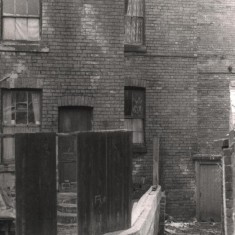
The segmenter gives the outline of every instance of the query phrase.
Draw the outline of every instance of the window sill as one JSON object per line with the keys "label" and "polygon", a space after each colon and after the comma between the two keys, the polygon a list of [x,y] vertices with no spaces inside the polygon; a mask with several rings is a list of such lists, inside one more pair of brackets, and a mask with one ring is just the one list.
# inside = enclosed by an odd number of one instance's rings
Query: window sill
{"label": "window sill", "polygon": [[2,124],[3,127],[32,127],[39,128],[40,126],[40,124]]}
{"label": "window sill", "polygon": [[5,163],[1,163],[0,166],[0,173],[6,173],[15,172],[15,165],[14,160],[10,161],[9,161]]}
{"label": "window sill", "polygon": [[147,148],[145,144],[133,144],[132,149],[134,154],[135,153],[147,153]]}
{"label": "window sill", "polygon": [[142,45],[124,45],[124,52],[133,52],[142,53],[146,53],[147,51],[147,50],[146,46]]}
{"label": "window sill", "polygon": [[26,52],[43,53],[48,53],[49,51],[49,50],[48,46],[42,43],[38,42],[25,42],[7,41],[4,41],[0,42],[0,51],[3,52]]}

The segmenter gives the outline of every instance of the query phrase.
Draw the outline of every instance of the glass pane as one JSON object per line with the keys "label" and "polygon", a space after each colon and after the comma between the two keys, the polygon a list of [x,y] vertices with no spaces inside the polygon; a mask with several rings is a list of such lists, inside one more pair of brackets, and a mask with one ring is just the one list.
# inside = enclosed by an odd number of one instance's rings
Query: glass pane
{"label": "glass pane", "polygon": [[133,143],[137,144],[141,144],[144,143],[144,137],[143,132],[133,132]]}
{"label": "glass pane", "polygon": [[133,121],[133,131],[136,132],[141,132],[139,131],[143,132],[143,120],[141,119],[132,119]]}
{"label": "glass pane", "polygon": [[[3,140],[3,157],[4,161],[14,160],[15,154],[15,141],[14,137],[4,137]],[[6,134],[13,134],[14,132],[14,127],[3,127],[3,133]]]}
{"label": "glass pane", "polygon": [[16,96],[16,100],[17,108],[19,107],[17,106],[23,104],[25,108],[25,104],[27,109],[27,103],[28,99],[27,96],[27,92],[25,91],[17,91],[15,92]]}
{"label": "glass pane", "polygon": [[133,4],[134,0],[128,0],[127,13],[128,16],[132,16],[133,8]]}
{"label": "glass pane", "polygon": [[3,39],[6,40],[15,40],[15,19],[13,18],[3,18]]}
{"label": "glass pane", "polygon": [[14,14],[14,0],[3,0],[3,14],[6,13]]}
{"label": "glass pane", "polygon": [[16,124],[27,124],[27,112],[20,112],[22,111],[18,112],[17,110],[16,115]]}
{"label": "glass pane", "polygon": [[39,92],[29,92],[29,98],[31,95],[32,103],[32,112],[34,113],[35,123],[36,125],[40,125],[40,108],[41,100],[41,96]]}
{"label": "glass pane", "polygon": [[132,115],[135,117],[144,117],[144,91],[142,90],[133,90],[132,97]]}
{"label": "glass pane", "polygon": [[143,120],[141,119],[133,119],[133,143],[144,143],[144,129]]}
{"label": "glass pane", "polygon": [[28,38],[27,20],[26,18],[17,18],[16,21],[16,39],[19,40],[27,40]]}
{"label": "glass pane", "polygon": [[14,160],[15,154],[15,141],[14,137],[5,137],[3,140],[3,157],[4,161],[7,161]]}
{"label": "glass pane", "polygon": [[124,104],[124,111],[125,115],[131,115],[132,111],[131,113],[132,105],[132,91],[127,89],[125,89],[124,93],[125,97]]}
{"label": "glass pane", "polygon": [[39,40],[39,19],[28,19],[28,40],[35,41]]}
{"label": "glass pane", "polygon": [[129,16],[144,16],[144,4],[143,0],[130,0],[128,1],[127,14]]}
{"label": "glass pane", "polygon": [[125,119],[124,122],[124,128],[130,131],[132,131],[132,119]]}
{"label": "glass pane", "polygon": [[136,36],[135,40],[137,44],[143,44],[143,18],[137,18],[136,31]]}
{"label": "glass pane", "polygon": [[12,100],[12,111],[11,124],[14,125],[16,124],[16,93],[15,92],[11,92]]}
{"label": "glass pane", "polygon": [[28,115],[28,124],[35,124],[35,117],[33,112],[29,112]]}
{"label": "glass pane", "polygon": [[39,0],[28,0],[28,15],[37,15],[38,17],[39,13]]}
{"label": "glass pane", "polygon": [[23,15],[27,15],[27,0],[15,0],[16,2],[16,14]]}

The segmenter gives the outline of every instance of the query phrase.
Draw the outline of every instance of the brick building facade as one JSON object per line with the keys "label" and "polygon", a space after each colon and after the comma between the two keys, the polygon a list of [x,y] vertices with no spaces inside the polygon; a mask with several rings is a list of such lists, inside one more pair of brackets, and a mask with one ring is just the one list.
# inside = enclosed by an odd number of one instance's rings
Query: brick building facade
{"label": "brick building facade", "polygon": [[[235,10],[235,3],[230,0],[223,1],[203,0],[197,1],[179,0],[181,1],[145,0],[144,8],[134,14],[129,5],[143,1],[95,0],[41,0],[37,14],[24,16],[28,26],[25,30],[28,34],[24,33],[22,23],[17,22],[17,15],[4,8],[4,1],[2,1],[0,57],[1,115],[1,131],[7,133],[29,131],[58,132],[59,120],[59,108],[64,107],[90,107],[92,111],[92,129],[98,130],[107,129],[122,129],[134,123],[134,118],[138,122],[136,140],[134,147],[133,168],[134,196],[138,196],[152,184],[152,162],[153,136],[160,136],[160,178],[162,187],[166,191],[167,213],[179,219],[188,219],[196,216],[196,183],[194,154],[212,154],[210,147],[215,139],[223,137],[229,130],[229,83],[233,76],[233,64],[235,45],[235,28],[233,21]],[[27,93],[27,106],[11,106],[11,115],[18,112],[25,113],[19,120],[14,116],[8,124],[6,114],[7,93],[16,91]],[[0,172],[1,185],[13,187],[14,183],[14,163],[12,155],[5,159],[2,149]],[[141,115],[127,115],[125,95],[130,92],[134,98],[134,90],[142,91],[143,101]],[[125,24],[128,31],[136,17],[139,21],[138,33],[132,33],[128,40],[125,34]],[[38,113],[40,117],[36,123],[35,103],[40,105]],[[9,25],[17,30],[13,33],[6,30]],[[35,91],[39,92],[40,99],[36,102]],[[30,112],[34,114],[34,121],[30,122]],[[17,1],[12,2],[17,10]],[[130,18],[132,23],[126,23]],[[30,103],[29,99],[35,100]],[[18,120],[21,125],[17,126]]]}

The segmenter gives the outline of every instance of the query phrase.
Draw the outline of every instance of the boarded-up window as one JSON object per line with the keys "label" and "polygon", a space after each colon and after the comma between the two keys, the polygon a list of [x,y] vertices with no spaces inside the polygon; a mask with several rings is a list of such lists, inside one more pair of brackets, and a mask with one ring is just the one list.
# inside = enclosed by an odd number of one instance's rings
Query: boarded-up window
{"label": "boarded-up window", "polygon": [[40,34],[40,0],[3,0],[2,3],[3,4],[2,9],[2,20],[3,30],[2,29],[3,36],[2,34],[4,40],[20,40],[35,41],[39,40]]}
{"label": "boarded-up window", "polygon": [[141,45],[143,44],[144,32],[144,0],[125,0],[125,8],[126,12],[125,19],[125,44],[136,45]]}
{"label": "boarded-up window", "polygon": [[144,89],[136,88],[131,88],[127,87],[129,88],[125,88],[125,117],[125,128],[133,132],[133,143],[136,144],[143,144],[144,142],[144,129],[145,109],[145,91]]}
{"label": "boarded-up window", "polygon": [[[41,101],[41,95],[40,91],[32,90],[34,91],[20,90],[3,90],[3,94],[2,98],[3,104],[3,117],[2,130],[4,134],[24,133],[39,132],[40,128],[41,112],[40,113]],[[13,161],[15,156],[15,141],[13,136],[8,136],[3,138],[2,145],[2,160],[6,162],[9,161]]]}

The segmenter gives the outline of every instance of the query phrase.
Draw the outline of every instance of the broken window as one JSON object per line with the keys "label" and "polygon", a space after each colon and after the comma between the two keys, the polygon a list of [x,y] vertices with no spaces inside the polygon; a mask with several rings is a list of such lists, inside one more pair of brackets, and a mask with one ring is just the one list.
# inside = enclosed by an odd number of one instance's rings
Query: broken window
{"label": "broken window", "polygon": [[144,41],[144,0],[125,0],[125,8],[126,12],[125,17],[125,44],[136,45],[143,45]]}
{"label": "broken window", "polygon": [[40,34],[40,0],[3,0],[2,3],[3,4],[2,9],[2,23],[3,25],[2,36],[4,40],[20,40],[35,41],[39,40]]}
{"label": "broken window", "polygon": [[[26,133],[39,132],[40,128],[41,112],[40,113],[41,107],[41,92],[35,90],[29,91],[31,90],[3,90],[2,94],[3,110],[3,121],[2,126],[3,134]],[[10,135],[3,138],[2,145],[2,158],[4,162],[14,160],[15,142],[13,136]]]}
{"label": "broken window", "polygon": [[145,90],[140,88],[136,88],[129,87],[125,88],[125,105],[124,103],[125,110],[124,112],[125,116],[125,120],[124,124],[126,129],[132,131],[133,133],[133,138],[132,140],[134,144],[143,144],[144,142],[144,129],[145,109]]}

